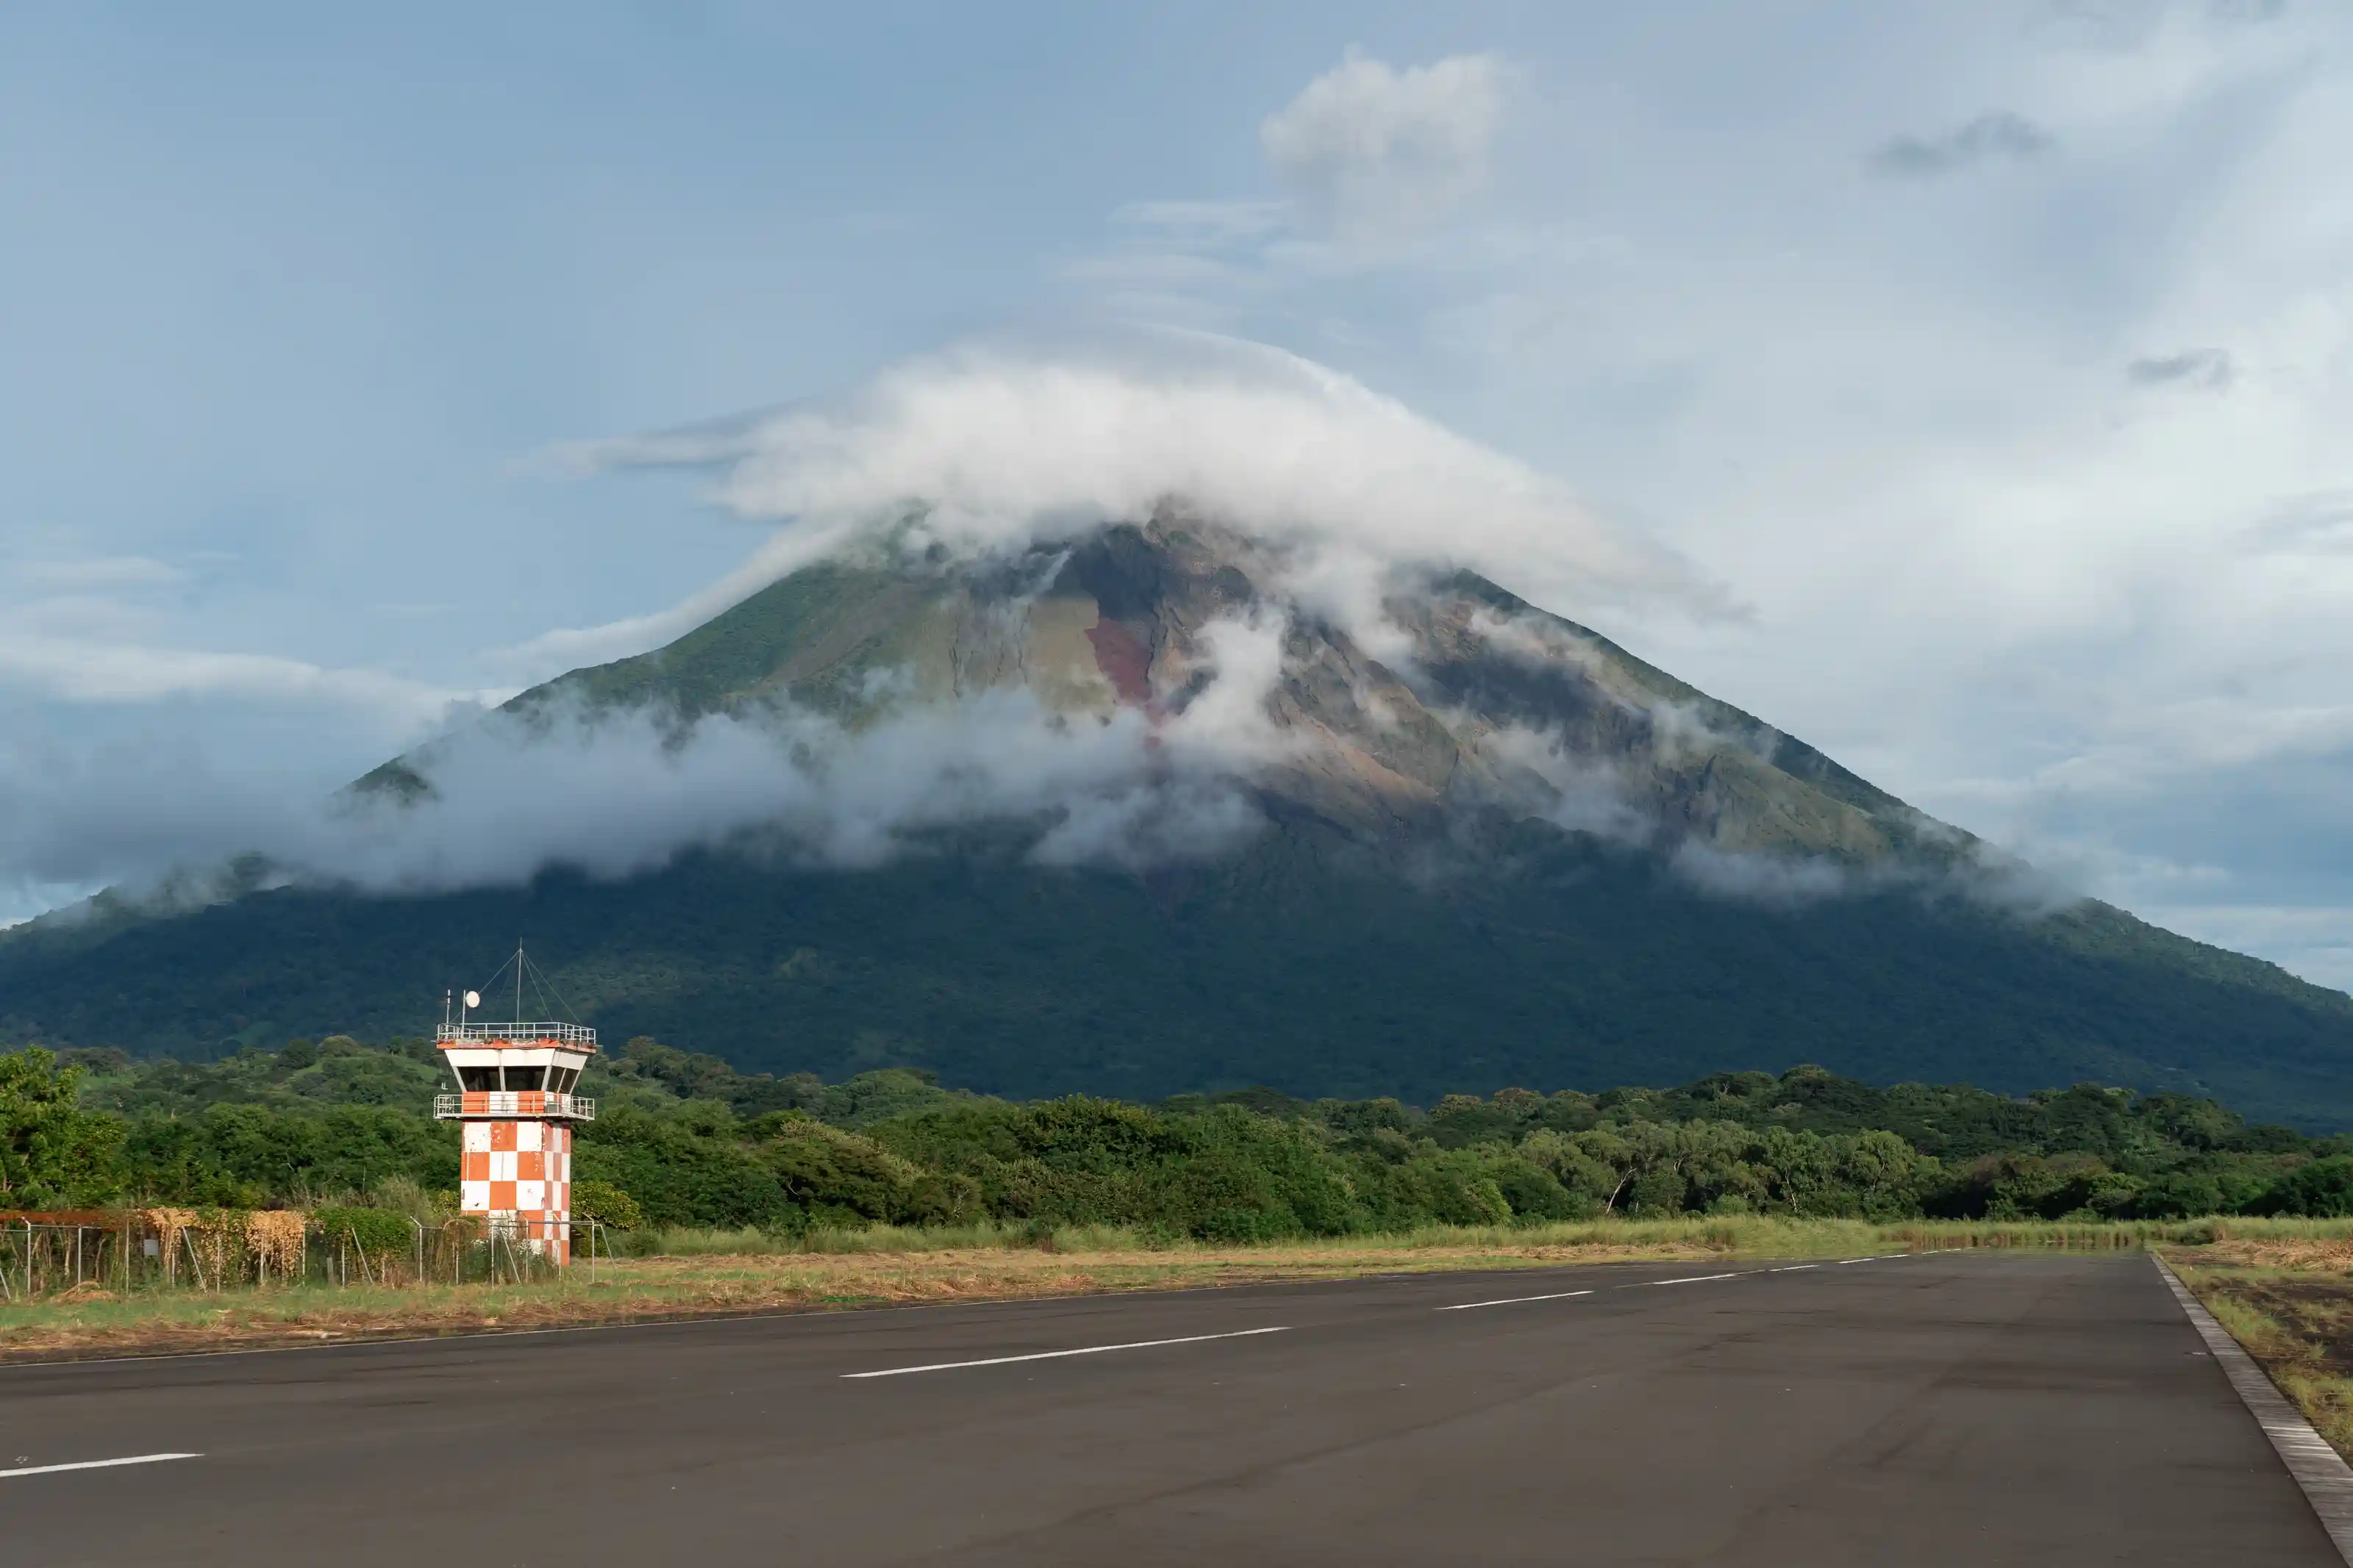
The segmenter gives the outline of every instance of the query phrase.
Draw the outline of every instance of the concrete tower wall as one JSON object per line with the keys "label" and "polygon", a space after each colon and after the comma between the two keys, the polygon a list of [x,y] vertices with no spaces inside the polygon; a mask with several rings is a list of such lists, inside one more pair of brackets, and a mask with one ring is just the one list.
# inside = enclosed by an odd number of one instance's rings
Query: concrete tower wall
{"label": "concrete tower wall", "polygon": [[569,1262],[569,1203],[572,1176],[572,1128],[565,1123],[522,1120],[469,1120],[462,1123],[460,1206],[462,1213],[485,1215],[493,1228],[503,1228],[516,1237],[542,1244],[541,1249],[560,1264]]}

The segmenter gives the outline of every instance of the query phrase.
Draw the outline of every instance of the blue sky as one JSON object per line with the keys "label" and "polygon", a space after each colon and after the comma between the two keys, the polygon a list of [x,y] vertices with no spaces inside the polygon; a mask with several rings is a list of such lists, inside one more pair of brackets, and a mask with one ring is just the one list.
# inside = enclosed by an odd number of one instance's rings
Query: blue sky
{"label": "blue sky", "polygon": [[204,845],[224,802],[331,786],[443,722],[453,703],[501,696],[726,579],[773,531],[671,471],[575,473],[550,451],[818,397],[975,336],[1120,323],[1197,328],[1303,354],[1576,489],[1612,525],[1680,552],[1738,613],[1588,599],[1572,568],[1531,558],[1521,588],[1826,749],[1901,795],[2173,927],[2353,984],[2353,445],[2352,13],[2315,0],[1883,5],[1726,4],[1610,5],[400,8],[9,6],[0,22],[0,920]]}

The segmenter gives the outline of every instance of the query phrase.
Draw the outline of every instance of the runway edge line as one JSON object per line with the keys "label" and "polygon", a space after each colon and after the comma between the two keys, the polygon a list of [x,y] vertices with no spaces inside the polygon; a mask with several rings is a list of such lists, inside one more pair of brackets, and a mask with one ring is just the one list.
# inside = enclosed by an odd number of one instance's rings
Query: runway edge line
{"label": "runway edge line", "polygon": [[2152,1259],[2173,1295],[2296,1482],[2347,1564],[2353,1565],[2353,1469],[2288,1401],[2248,1353],[2188,1289],[2166,1262],[2152,1253]]}

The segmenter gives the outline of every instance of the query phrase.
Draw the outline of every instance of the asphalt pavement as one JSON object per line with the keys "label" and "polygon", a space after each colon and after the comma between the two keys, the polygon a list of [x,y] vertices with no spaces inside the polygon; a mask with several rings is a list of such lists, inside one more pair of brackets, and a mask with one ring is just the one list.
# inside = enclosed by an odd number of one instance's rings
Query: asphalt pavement
{"label": "asphalt pavement", "polygon": [[800,1316],[1,1370],[0,1564],[2339,1564],[2311,1510],[2147,1258],[1974,1252],[1802,1265],[1607,1266]]}

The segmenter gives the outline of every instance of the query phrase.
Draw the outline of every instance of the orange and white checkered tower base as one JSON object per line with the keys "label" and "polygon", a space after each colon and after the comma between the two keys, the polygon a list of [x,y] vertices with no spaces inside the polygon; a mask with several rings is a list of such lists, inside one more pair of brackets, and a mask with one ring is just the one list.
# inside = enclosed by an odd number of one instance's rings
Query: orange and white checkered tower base
{"label": "orange and white checkered tower base", "polygon": [[460,1024],[442,1025],[437,1043],[459,1081],[459,1092],[436,1096],[436,1117],[462,1124],[460,1206],[463,1214],[482,1215],[491,1230],[561,1265],[569,1262],[573,1124],[595,1119],[595,1102],[570,1092],[596,1048],[594,1031],[576,1025],[554,1023]]}

